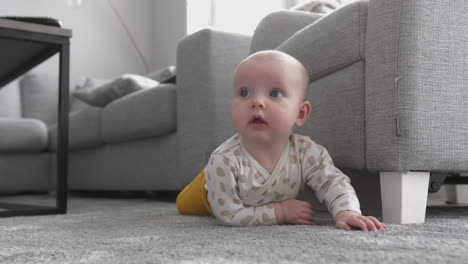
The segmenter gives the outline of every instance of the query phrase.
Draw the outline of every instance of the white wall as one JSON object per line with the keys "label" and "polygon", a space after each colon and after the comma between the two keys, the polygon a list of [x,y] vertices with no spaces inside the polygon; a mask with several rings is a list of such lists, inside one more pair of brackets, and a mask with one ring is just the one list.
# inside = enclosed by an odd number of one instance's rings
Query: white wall
{"label": "white wall", "polygon": [[[126,73],[145,74],[145,68],[131,42],[113,12],[107,0],[83,0],[81,7],[75,8],[68,6],[68,0],[0,0],[0,15],[27,16],[49,16],[61,20],[64,28],[73,29],[73,36],[71,40],[71,63],[70,70],[72,81],[85,76],[111,78]],[[151,71],[170,65],[175,65],[176,59],[176,41],[186,34],[185,15],[185,0],[168,1],[164,0],[113,0],[138,43],[149,65]],[[53,58],[34,70],[34,71],[57,73],[57,58]]]}
{"label": "white wall", "polygon": [[155,69],[159,69],[168,65],[175,65],[176,61],[176,50],[178,41],[187,34],[186,5],[186,0],[155,0],[153,3],[154,16],[153,17],[154,21],[153,34],[153,65]]}

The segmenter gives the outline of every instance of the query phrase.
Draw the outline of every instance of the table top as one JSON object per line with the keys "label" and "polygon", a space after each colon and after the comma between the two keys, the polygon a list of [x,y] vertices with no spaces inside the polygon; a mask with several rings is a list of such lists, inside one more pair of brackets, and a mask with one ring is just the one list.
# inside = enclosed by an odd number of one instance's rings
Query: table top
{"label": "table top", "polygon": [[12,20],[6,19],[0,19],[0,89],[5,85],[28,71],[42,62],[60,51],[62,45],[67,45],[72,34],[71,30],[58,27]]}
{"label": "table top", "polygon": [[29,32],[44,33],[52,35],[67,37],[71,37],[73,32],[69,29],[62,28],[44,25],[24,22],[6,19],[0,19],[0,28],[6,28],[24,31]]}

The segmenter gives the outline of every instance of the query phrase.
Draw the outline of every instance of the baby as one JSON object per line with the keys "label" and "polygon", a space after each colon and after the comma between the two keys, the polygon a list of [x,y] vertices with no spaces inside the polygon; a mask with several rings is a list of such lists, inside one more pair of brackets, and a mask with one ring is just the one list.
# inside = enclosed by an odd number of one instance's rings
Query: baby
{"label": "baby", "polygon": [[312,188],[321,202],[325,204],[335,220],[337,228],[348,230],[355,228],[374,231],[387,229],[385,225],[372,216],[362,216],[358,199],[348,177],[335,167],[326,149],[313,141],[308,137],[293,133],[293,127],[304,125],[311,111],[311,106],[306,97],[309,81],[307,71],[299,61],[283,52],[270,50],[255,53],[241,62],[235,72],[232,103],[232,118],[234,127],[237,133],[218,147],[212,154],[204,170],[178,195],[176,204],[180,214],[201,215],[213,215],[223,224],[237,226],[288,224],[297,224],[312,225],[314,215],[311,204],[296,199],[305,184]]}

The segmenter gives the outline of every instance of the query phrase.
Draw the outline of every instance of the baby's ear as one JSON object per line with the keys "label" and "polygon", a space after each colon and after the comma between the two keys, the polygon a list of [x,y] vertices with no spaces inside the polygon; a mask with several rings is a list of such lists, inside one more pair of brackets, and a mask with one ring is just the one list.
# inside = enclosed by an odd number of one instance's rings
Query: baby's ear
{"label": "baby's ear", "polygon": [[303,101],[301,105],[299,110],[299,114],[297,119],[296,120],[295,125],[299,127],[303,125],[307,120],[311,112],[311,106],[310,102],[307,101]]}

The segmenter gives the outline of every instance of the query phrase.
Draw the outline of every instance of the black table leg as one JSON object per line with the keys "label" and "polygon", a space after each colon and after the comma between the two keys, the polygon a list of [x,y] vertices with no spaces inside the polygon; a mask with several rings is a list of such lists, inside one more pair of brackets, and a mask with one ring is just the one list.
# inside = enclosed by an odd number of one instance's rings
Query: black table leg
{"label": "black table leg", "polygon": [[66,213],[67,208],[68,162],[68,129],[69,124],[68,120],[69,116],[69,61],[70,54],[69,49],[69,43],[61,45],[59,67],[59,94],[58,117],[58,136],[57,143],[58,141],[57,158],[57,187],[56,205],[60,213]]}

